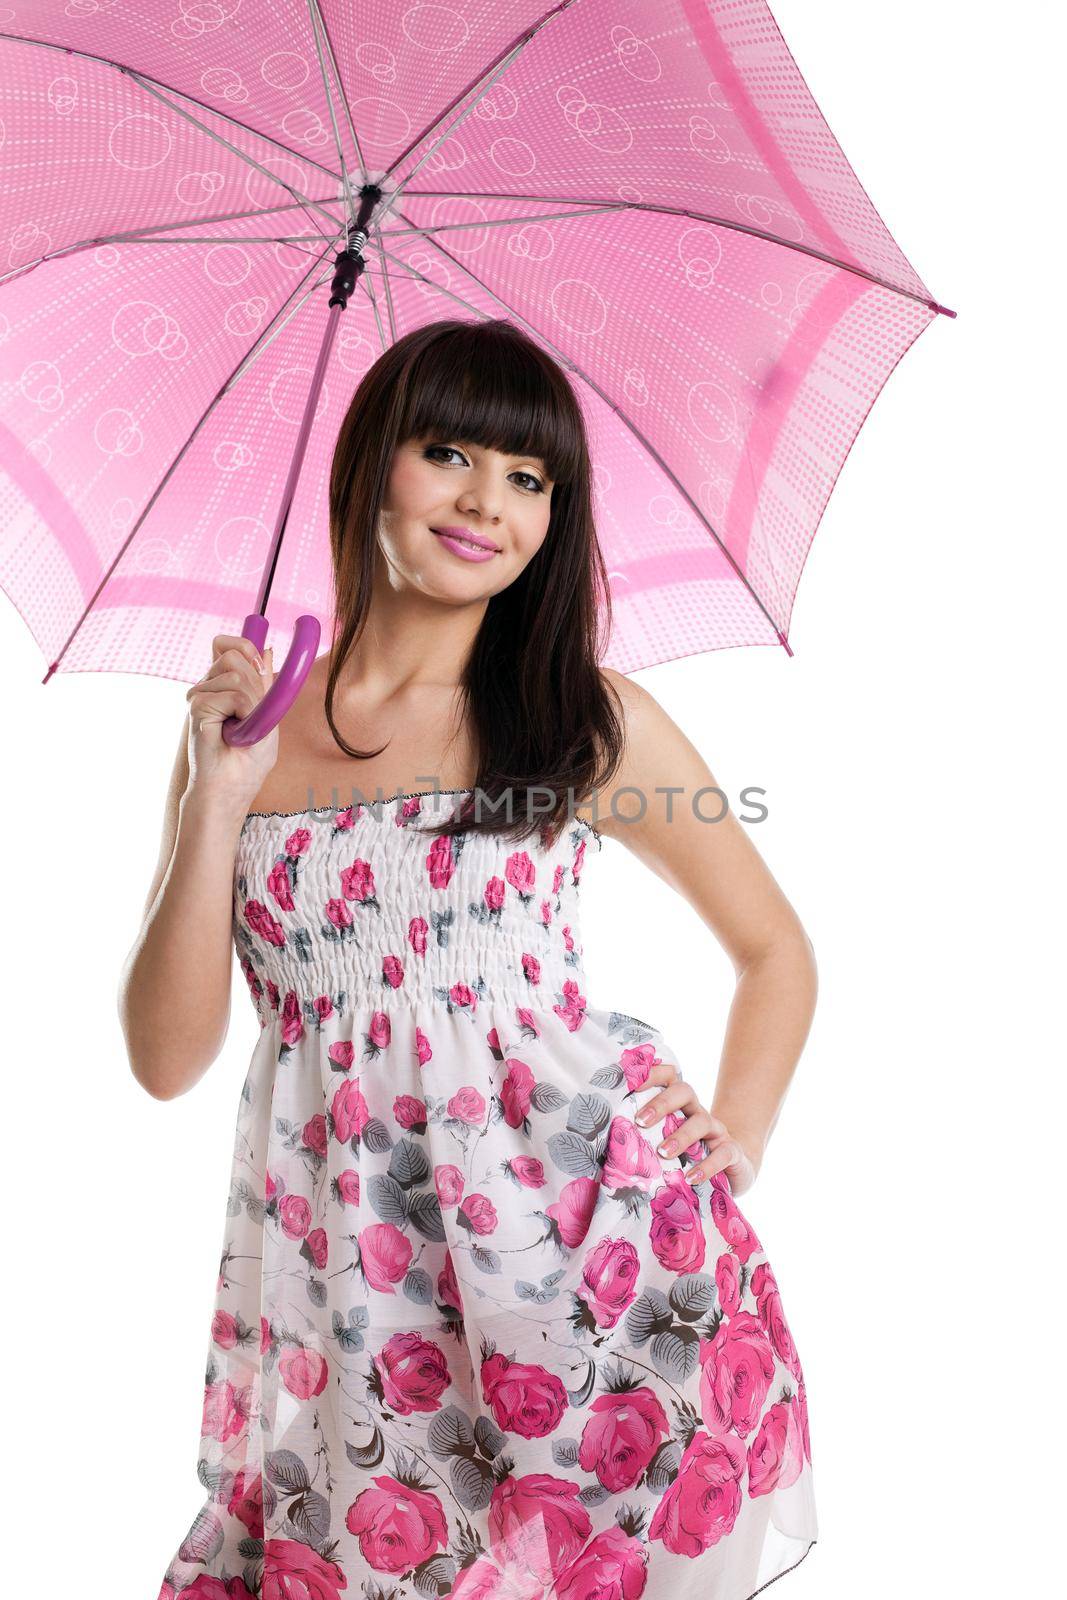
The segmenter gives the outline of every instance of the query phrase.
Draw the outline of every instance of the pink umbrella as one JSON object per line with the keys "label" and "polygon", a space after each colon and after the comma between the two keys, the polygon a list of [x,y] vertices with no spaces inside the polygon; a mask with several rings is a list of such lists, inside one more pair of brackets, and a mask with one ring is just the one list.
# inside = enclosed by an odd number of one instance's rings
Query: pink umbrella
{"label": "pink umbrella", "polygon": [[363,372],[400,334],[439,317],[510,318],[565,366],[584,404],[594,453],[599,534],[611,574],[614,627],[603,661],[623,671],[730,645],[787,644],[791,607],[808,549],[846,455],[888,375],[925,326],[943,311],[885,228],[820,114],[763,0],[564,0],[549,8],[500,0],[482,5],[276,0],[255,12],[240,0],[28,0],[0,29],[0,282],[2,517],[0,580],[56,672],[135,671],[195,681],[216,633],[241,631],[263,648],[268,622],[290,649],[273,688],[249,718],[224,725],[231,743],[260,739],[290,705],[332,620],[327,507],[328,467],[342,415]]}

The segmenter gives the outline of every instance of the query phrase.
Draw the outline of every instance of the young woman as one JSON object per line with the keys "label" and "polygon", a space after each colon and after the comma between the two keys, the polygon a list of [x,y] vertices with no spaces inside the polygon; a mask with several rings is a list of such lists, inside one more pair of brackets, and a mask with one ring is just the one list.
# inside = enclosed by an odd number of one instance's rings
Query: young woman
{"label": "young woman", "polygon": [[[122,1017],[133,1070],[149,1093],[167,1099],[189,1090],[219,1053],[228,1025],[232,937],[262,1029],[243,1088],[208,1359],[198,1474],[208,1496],[167,1569],[160,1595],[379,1600],[413,1596],[743,1600],[800,1561],[817,1537],[804,1378],[767,1255],[734,1200],[753,1183],[810,1025],[817,983],[811,946],[795,914],[733,815],[708,825],[709,767],[647,691],[597,664],[609,599],[592,516],[588,449],[579,406],[562,370],[510,323],[443,322],[401,337],[363,377],[338,436],[329,491],[336,616],[333,639],[280,728],[250,750],[224,744],[221,721],[250,711],[274,678],[247,640],[218,636],[209,673],[191,689],[155,881],[123,980]],[[626,846],[692,903],[733,960],[738,980],[710,1110],[657,1027],[587,997],[578,917],[582,872],[607,837]]]}

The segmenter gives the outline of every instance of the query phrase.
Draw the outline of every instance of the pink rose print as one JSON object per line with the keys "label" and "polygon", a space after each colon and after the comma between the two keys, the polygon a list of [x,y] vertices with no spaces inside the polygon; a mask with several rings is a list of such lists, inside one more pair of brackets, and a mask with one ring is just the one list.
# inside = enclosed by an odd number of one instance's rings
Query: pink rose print
{"label": "pink rose print", "polygon": [[403,1332],[393,1335],[374,1358],[386,1405],[401,1416],[418,1412],[432,1412],[440,1409],[440,1397],[451,1381],[446,1357],[437,1345],[411,1332]]}
{"label": "pink rose print", "polygon": [[451,986],[448,992],[448,996],[451,1007],[466,1010],[473,1012],[477,1004],[477,994],[466,983],[456,983]]}
{"label": "pink rose print", "polygon": [[318,1227],[308,1232],[305,1239],[304,1250],[309,1256],[314,1266],[320,1270],[326,1267],[328,1256],[328,1237],[324,1228]]}
{"label": "pink rose print", "polygon": [[651,1198],[652,1222],[650,1230],[650,1240],[653,1251],[662,1266],[677,1273],[696,1272],[704,1263],[706,1248],[705,1232],[701,1224],[698,1199],[691,1185],[686,1182],[680,1172],[672,1171],[667,1174],[665,1185]]}
{"label": "pink rose print", "polygon": [[446,1250],[445,1265],[437,1279],[437,1290],[438,1298],[442,1305],[448,1307],[462,1314],[463,1309],[461,1296],[451,1253]]}
{"label": "pink rose print", "polygon": [[241,1433],[248,1421],[251,1395],[250,1387],[236,1388],[228,1379],[206,1386],[204,1398],[201,1430],[202,1435],[224,1443]]}
{"label": "pink rose print", "polygon": [[774,1403],[768,1410],[748,1450],[749,1494],[753,1497],[773,1492],[777,1488],[788,1488],[800,1475],[804,1462],[802,1430],[796,1401],[794,1397]]}
{"label": "pink rose print", "polygon": [[729,1251],[718,1257],[715,1270],[715,1279],[721,1310],[725,1316],[730,1317],[740,1308],[740,1268],[737,1258]]}
{"label": "pink rose print", "polygon": [[340,1040],[330,1045],[327,1054],[333,1066],[342,1071],[347,1071],[354,1062],[354,1047],[350,1040]]}
{"label": "pink rose print", "polygon": [[508,1477],[494,1487],[489,1508],[489,1530],[492,1556],[505,1569],[517,1568],[535,1574],[542,1584],[550,1583],[578,1552],[593,1529],[589,1514],[578,1498],[580,1484],[545,1474],[530,1474],[520,1478]]}
{"label": "pink rose print", "polygon": [[410,919],[408,927],[408,940],[414,953],[421,956],[425,955],[427,943],[427,935],[429,926],[425,918],[418,916]]}
{"label": "pink rose print", "polygon": [[260,1474],[240,1468],[234,1476],[232,1491],[227,1506],[229,1513],[243,1523],[253,1537],[262,1539],[264,1534],[262,1502],[263,1486]]}
{"label": "pink rose print", "polygon": [[583,1471],[595,1473],[601,1484],[613,1493],[634,1487],[654,1456],[670,1426],[662,1406],[651,1389],[642,1387],[635,1390],[602,1395],[588,1408],[592,1414],[583,1431],[578,1460]]}
{"label": "pink rose print", "polygon": [[624,1075],[628,1090],[631,1093],[644,1086],[653,1066],[661,1063],[653,1045],[646,1043],[622,1051],[618,1064]]}
{"label": "pink rose print", "polygon": [[731,1246],[742,1264],[746,1264],[752,1254],[760,1249],[760,1242],[748,1222],[741,1214],[731,1196],[726,1189],[715,1186],[710,1191],[710,1204],[711,1216],[724,1240]]}
{"label": "pink rose print", "polygon": [[[264,1553],[264,1569],[260,1600],[342,1600],[342,1592],[349,1586],[342,1570],[336,1563],[326,1560],[303,1542],[273,1538],[266,1541]],[[243,1596],[234,1596],[232,1600],[243,1600]]]}
{"label": "pink rose print", "polygon": [[539,984],[541,976],[541,965],[537,958],[527,952],[523,952],[521,956],[521,963],[525,979],[531,985]]}
{"label": "pink rose print", "polygon": [[232,1349],[237,1345],[239,1335],[237,1322],[231,1314],[219,1308],[214,1314],[211,1325],[211,1338],[221,1349]]}
{"label": "pink rose print", "polygon": [[634,1188],[649,1192],[660,1181],[661,1165],[655,1150],[643,1137],[631,1119],[619,1116],[613,1119],[610,1125],[601,1181],[606,1189]]}
{"label": "pink rose print", "polygon": [[648,1553],[647,1548],[638,1538],[628,1534],[620,1527],[613,1527],[595,1537],[560,1577],[555,1590],[558,1600],[639,1600],[646,1585]]}
{"label": "pink rose print", "polygon": [[505,878],[517,891],[524,904],[532,897],[536,878],[536,869],[528,853],[523,850],[514,853],[508,857],[505,867]]}
{"label": "pink rose print", "polygon": [[287,912],[293,910],[295,904],[292,896],[288,865],[280,860],[267,876],[267,887],[269,892],[281,911]]}
{"label": "pink rose print", "polygon": [[294,991],[288,991],[282,1008],[281,1023],[281,1031],[283,1042],[290,1047],[295,1046],[304,1035],[305,1031],[298,997]]}
{"label": "pink rose print", "polygon": [[549,900],[545,899],[541,901],[540,910],[540,919],[543,927],[547,927],[551,924],[552,914],[552,908]]}
{"label": "pink rose print", "polygon": [[337,1182],[337,1190],[339,1198],[343,1203],[358,1206],[360,1198],[360,1180],[358,1172],[352,1169],[347,1169],[338,1175]]}
{"label": "pink rose print", "polygon": [[383,981],[394,990],[400,987],[403,980],[404,970],[402,963],[396,955],[387,955],[382,962]]}
{"label": "pink rose print", "polygon": [[465,1226],[475,1235],[486,1236],[494,1232],[498,1224],[498,1215],[492,1203],[486,1196],[479,1193],[471,1193],[461,1203],[458,1220],[461,1226]]}
{"label": "pink rose print", "polygon": [[562,863],[557,863],[553,873],[552,894],[557,897],[561,892],[565,872],[564,867]]}
{"label": "pink rose print", "polygon": [[586,840],[582,837],[575,851],[572,867],[572,880],[575,885],[579,884],[586,851]]}
{"label": "pink rose print", "polygon": [[413,1254],[413,1243],[392,1223],[376,1223],[362,1230],[359,1235],[359,1244],[363,1273],[370,1287],[378,1292],[395,1294],[394,1285],[406,1276]]}
{"label": "pink rose print", "polygon": [[700,1347],[700,1413],[710,1433],[725,1433],[731,1429],[740,1434],[751,1433],[757,1422],[774,1375],[774,1357],[759,1319],[749,1311],[738,1311],[736,1315],[719,1323],[714,1339],[702,1341]]}
{"label": "pink rose print", "polygon": [[423,1101],[413,1096],[405,1094],[395,1098],[393,1106],[394,1117],[399,1126],[408,1131],[425,1132],[427,1123],[427,1107]]}
{"label": "pink rose print", "polygon": [[391,1026],[388,1015],[381,1011],[377,1011],[372,1014],[369,1028],[364,1037],[368,1048],[368,1053],[376,1055],[390,1044],[391,1038]]}
{"label": "pink rose print", "polygon": [[478,1090],[470,1086],[466,1086],[459,1089],[447,1102],[447,1111],[449,1116],[473,1126],[483,1123],[486,1112],[486,1102]]}
{"label": "pink rose print", "polygon": [[297,859],[309,850],[312,839],[311,831],[307,827],[295,829],[287,838],[284,845],[286,856],[292,859]]}
{"label": "pink rose print", "polygon": [[556,1225],[562,1243],[569,1249],[577,1248],[583,1241],[588,1233],[599,1192],[599,1185],[592,1178],[578,1177],[567,1183],[561,1191],[559,1201],[546,1207],[546,1214]]}
{"label": "pink rose print", "polygon": [[487,883],[484,892],[484,898],[487,909],[495,913],[499,913],[505,901],[506,887],[504,880],[497,876],[493,876]]}
{"label": "pink rose print", "polygon": [[306,1400],[318,1396],[325,1388],[328,1376],[328,1365],[321,1354],[300,1347],[293,1349],[287,1348],[279,1359],[278,1370],[285,1388],[297,1399]]}
{"label": "pink rose print", "polygon": [[542,1031],[534,1011],[527,1007],[516,1007],[516,1020],[524,1038],[539,1038]]}
{"label": "pink rose print", "polygon": [[341,870],[340,876],[342,893],[345,900],[354,901],[363,904],[377,904],[374,877],[370,864],[365,859],[357,859],[352,865]]}
{"label": "pink rose print", "polygon": [[557,1428],[568,1404],[566,1390],[558,1377],[537,1365],[512,1362],[497,1352],[482,1363],[481,1378],[483,1398],[490,1406],[499,1427],[527,1439],[545,1437]]}
{"label": "pink rose print", "polygon": [[441,1207],[449,1207],[457,1204],[463,1193],[465,1180],[462,1171],[455,1165],[443,1164],[435,1168],[434,1175],[435,1187]]}
{"label": "pink rose print", "polygon": [[779,1358],[794,1377],[800,1379],[802,1372],[798,1353],[785,1317],[781,1298],[775,1277],[768,1263],[762,1262],[755,1269],[751,1277],[750,1288],[756,1300],[760,1319],[767,1331],[772,1345]]}
{"label": "pink rose print", "polygon": [[804,1453],[807,1460],[811,1461],[811,1452],[808,1415],[806,1397],[806,1386],[802,1377],[798,1382],[796,1398],[797,1411],[800,1421]]}
{"label": "pink rose print", "polygon": [[513,1157],[504,1164],[504,1170],[517,1181],[520,1186],[536,1189],[544,1186],[546,1179],[543,1165],[541,1161],[533,1157],[520,1155]]}
{"label": "pink rose print", "polygon": [[648,1537],[650,1541],[661,1540],[670,1552],[693,1559],[732,1531],[741,1506],[740,1480],[746,1461],[745,1448],[736,1437],[727,1434],[715,1439],[699,1430],[685,1450],[678,1475],[660,1502],[650,1522]]}
{"label": "pink rose print", "polygon": [[507,1073],[501,1091],[501,1100],[507,1125],[514,1129],[520,1129],[529,1113],[535,1082],[534,1076],[529,1066],[517,1058],[510,1058],[507,1062]]}
{"label": "pink rose print", "polygon": [[573,952],[575,948],[575,941],[569,925],[563,925],[561,932],[565,948],[569,952]]}
{"label": "pink rose print", "polygon": [[311,1224],[312,1214],[310,1203],[302,1196],[292,1194],[282,1197],[278,1208],[282,1231],[290,1239],[302,1239],[306,1234]]}
{"label": "pink rose print", "polygon": [[420,1027],[416,1026],[415,1031],[417,1060],[421,1069],[431,1059],[433,1053],[427,1038]]}
{"label": "pink rose print", "polygon": [[387,1475],[373,1478],[374,1486],[363,1491],[350,1506],[345,1519],[348,1530],[358,1538],[363,1559],[375,1570],[396,1575],[411,1570],[447,1544],[447,1522],[440,1502],[434,1494],[413,1488]]}
{"label": "pink rose print", "polygon": [[244,918],[252,932],[256,933],[267,943],[280,948],[285,942],[284,932],[280,924],[260,901],[250,898],[244,905]]}
{"label": "pink rose print", "polygon": [[612,1329],[635,1298],[640,1266],[637,1250],[630,1241],[606,1238],[599,1242],[587,1256],[583,1266],[582,1282],[577,1291],[578,1296],[588,1304],[598,1326]]}
{"label": "pink rose print", "polygon": [[325,1158],[327,1151],[327,1136],[325,1115],[317,1114],[304,1125],[301,1136],[304,1147]]}
{"label": "pink rose print", "polygon": [[487,1045],[495,1060],[503,1060],[503,1050],[501,1045],[497,1028],[493,1027],[489,1031],[486,1036]]}
{"label": "pink rose print", "polygon": [[570,1032],[576,1032],[584,1021],[587,1004],[586,998],[581,993],[575,980],[568,980],[564,983],[562,992],[563,998],[562,1003],[553,1005],[552,1010],[561,1018]]}
{"label": "pink rose print", "polygon": [[335,814],[333,821],[333,829],[339,833],[348,831],[354,826],[355,816],[353,806],[349,805]]}
{"label": "pink rose print", "polygon": [[330,1110],[335,1138],[341,1143],[348,1143],[352,1138],[361,1136],[369,1118],[369,1112],[358,1078],[343,1082],[336,1091],[331,1102]]}
{"label": "pink rose print", "polygon": [[447,837],[437,837],[433,842],[426,858],[426,863],[430,884],[434,889],[446,888],[455,870],[455,863],[451,839]]}
{"label": "pink rose print", "polygon": [[[192,1584],[185,1587],[180,1593],[190,1600],[256,1600],[240,1576],[226,1582],[206,1574],[199,1574]],[[164,1585],[159,1600],[168,1595],[172,1595],[176,1592],[168,1585]]]}
{"label": "pink rose print", "polygon": [[326,917],[330,924],[342,932],[354,926],[354,919],[344,900],[337,897],[331,897],[326,903],[324,908]]}

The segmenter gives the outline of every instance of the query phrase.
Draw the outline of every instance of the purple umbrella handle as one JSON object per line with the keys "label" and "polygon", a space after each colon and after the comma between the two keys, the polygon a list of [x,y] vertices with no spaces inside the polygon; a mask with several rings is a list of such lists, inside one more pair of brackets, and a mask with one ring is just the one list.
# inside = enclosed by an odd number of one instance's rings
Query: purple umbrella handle
{"label": "purple umbrella handle", "polygon": [[[230,716],[222,723],[222,736],[227,744],[245,747],[257,743],[273,729],[291,707],[315,661],[321,630],[320,621],[313,615],[301,615],[296,621],[293,639],[285,660],[276,673],[274,683],[250,713],[243,718]],[[253,614],[245,618],[242,636],[251,641],[262,655],[266,642],[268,629],[266,616]]]}

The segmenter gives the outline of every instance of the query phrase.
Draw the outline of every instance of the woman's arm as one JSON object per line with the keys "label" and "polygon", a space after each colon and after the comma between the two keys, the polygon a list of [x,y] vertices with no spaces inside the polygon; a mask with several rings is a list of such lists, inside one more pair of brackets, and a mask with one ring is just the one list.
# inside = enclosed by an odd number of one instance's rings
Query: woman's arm
{"label": "woman's arm", "polygon": [[277,730],[249,751],[225,746],[221,739],[221,722],[230,714],[246,715],[270,685],[273,674],[261,678],[252,664],[255,649],[245,640],[220,636],[210,674],[189,692],[191,702],[168,791],[160,853],[140,931],[124,965],[119,989],[119,1012],[131,1067],[136,1080],[156,1099],[171,1099],[189,1089],[202,1077],[222,1049],[229,1023],[232,965],[233,870],[237,842],[247,811],[277,754]]}
{"label": "woman's arm", "polygon": [[[704,1110],[688,1084],[673,1084],[648,1105],[650,1123],[671,1111],[686,1113],[689,1119],[671,1135],[677,1150],[703,1137],[712,1153],[701,1165],[703,1177],[726,1169],[736,1193],[755,1177],[810,1029],[818,990],[814,949],[797,915],[731,809],[716,822],[701,820],[692,803],[697,790],[717,788],[716,780],[698,751],[646,690],[611,670],[604,674],[618,691],[625,711],[626,741],[622,764],[611,785],[597,796],[597,829],[621,841],[693,906],[732,960],[736,980],[710,1112]],[[708,793],[697,804],[704,817],[717,817],[723,807],[717,795]],[[613,816],[610,797],[627,786],[639,794],[619,795]],[[641,820],[620,821],[641,812],[640,796],[646,804]]]}
{"label": "woman's arm", "polygon": [[131,1068],[137,1081],[156,1098],[168,1100],[194,1086],[216,1058],[225,1040],[229,1022],[232,960],[232,877],[236,844],[247,808],[219,804],[186,789],[180,773],[184,765],[184,741],[168,795],[161,855],[140,930],[124,966],[120,985],[119,1010]]}

